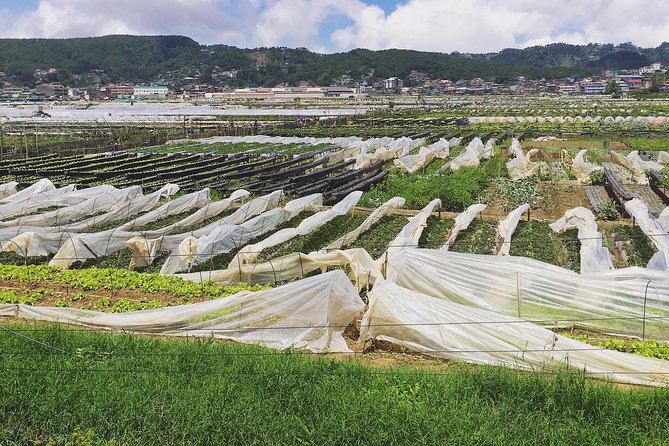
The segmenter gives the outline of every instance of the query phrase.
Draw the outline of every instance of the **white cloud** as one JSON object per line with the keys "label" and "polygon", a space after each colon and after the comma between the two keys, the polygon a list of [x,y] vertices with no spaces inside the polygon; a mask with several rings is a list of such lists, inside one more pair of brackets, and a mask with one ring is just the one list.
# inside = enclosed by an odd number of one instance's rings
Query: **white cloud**
{"label": "white cloud", "polygon": [[0,31],[4,37],[70,37],[97,36],[111,34],[178,34],[190,36],[203,41],[224,41],[241,36],[242,32],[236,19],[223,11],[215,0],[118,0],[111,2],[104,0],[41,0],[36,10],[19,15],[11,26]]}
{"label": "white cloud", "polygon": [[[669,19],[665,1],[659,0],[568,0],[555,1],[535,0],[412,0],[398,1],[398,6],[388,14],[370,0],[117,0],[112,3],[106,0],[40,0],[38,9],[8,18],[3,12],[0,18],[0,37],[60,37],[93,36],[118,33],[133,34],[179,34],[189,36],[202,43],[223,43],[247,47],[260,46],[302,46],[323,51],[337,51],[360,47],[373,49],[404,48],[446,52],[484,52],[497,51],[507,47],[522,47],[559,41],[581,44],[590,42],[615,43],[630,41],[642,46],[657,46],[669,36]],[[351,22],[334,30],[330,22],[333,18],[343,16]],[[329,35],[323,35],[323,29],[328,29]]]}
{"label": "white cloud", "polygon": [[549,2],[541,0],[409,0],[387,15],[360,15],[352,26],[337,30],[331,38],[338,47],[345,48],[360,46],[376,49],[387,48],[409,48],[438,51],[483,52],[496,51],[509,47],[527,46],[561,41],[580,44],[592,42],[615,43],[629,41],[646,46],[657,46],[668,36],[669,24],[667,20],[666,3],[662,1],[616,0],[591,0],[587,1],[565,0],[558,2]]}

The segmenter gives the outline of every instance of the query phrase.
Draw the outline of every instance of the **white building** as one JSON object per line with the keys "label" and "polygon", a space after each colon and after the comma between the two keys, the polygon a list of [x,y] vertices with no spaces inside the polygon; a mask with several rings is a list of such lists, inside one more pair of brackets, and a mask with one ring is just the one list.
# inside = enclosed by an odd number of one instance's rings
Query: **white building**
{"label": "white building", "polygon": [[642,75],[653,74],[656,72],[661,71],[661,64],[656,62],[648,66],[642,67],[639,70],[639,74]]}
{"label": "white building", "polygon": [[403,81],[400,79],[396,77],[390,77],[392,78],[385,79],[384,82],[384,87],[385,89],[389,89],[402,88],[403,86]]}
{"label": "white building", "polygon": [[140,97],[147,98],[153,97],[158,98],[165,98],[168,94],[168,87],[164,86],[133,86],[133,97],[138,98]]}

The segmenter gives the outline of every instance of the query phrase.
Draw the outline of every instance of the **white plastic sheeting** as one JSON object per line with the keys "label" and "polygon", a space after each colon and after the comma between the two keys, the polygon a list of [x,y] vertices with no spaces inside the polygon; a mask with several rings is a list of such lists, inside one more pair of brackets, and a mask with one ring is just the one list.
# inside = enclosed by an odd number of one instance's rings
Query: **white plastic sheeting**
{"label": "white plastic sheeting", "polygon": [[512,141],[507,151],[508,151],[508,155],[513,158],[517,158],[524,155],[523,154],[522,147],[520,142],[517,138],[512,138]]}
{"label": "white plastic sheeting", "polygon": [[665,323],[669,313],[669,276],[664,272],[635,267],[588,274],[581,274],[552,265],[524,257],[466,254],[424,249],[407,249],[392,252],[387,262],[388,279],[403,287],[455,302],[550,325],[569,326],[573,325],[602,331],[641,337],[643,333],[651,338],[669,340],[669,326]]}
{"label": "white plastic sheeting", "polygon": [[156,237],[166,234],[180,226],[178,222],[158,230],[148,231],[143,234],[132,229],[144,226],[153,221],[205,206],[210,203],[209,188],[179,197],[148,213],[116,228],[96,233],[74,234],[67,233],[55,234],[39,234],[39,248],[49,247],[51,253],[56,243],[62,243],[48,265],[65,269],[70,267],[73,263],[108,255],[120,250],[128,239],[140,235],[150,235]]}
{"label": "white plastic sheeting", "polygon": [[611,151],[611,156],[612,160],[626,169],[631,173],[633,181],[638,184],[644,185],[648,184],[648,179],[645,172],[648,170],[656,170],[661,171],[663,167],[661,164],[651,161],[645,161],[641,159],[637,150],[631,152],[625,157],[615,152]]}
{"label": "white plastic sheeting", "polygon": [[436,298],[407,289],[387,281],[381,281],[369,293],[369,306],[361,323],[360,340],[377,339],[394,343],[422,353],[453,360],[458,360],[479,364],[488,364],[533,370],[564,371],[572,368],[623,383],[649,385],[668,385],[669,362],[661,360],[608,350],[598,350],[589,345],[565,337],[521,319],[467,306]]}
{"label": "white plastic sheeting", "polygon": [[201,208],[211,203],[210,190],[206,188],[199,191],[194,192],[176,198],[147,213],[136,218],[131,221],[119,226],[116,230],[121,231],[129,231],[141,228],[156,220]]}
{"label": "white plastic sheeting", "polygon": [[30,196],[43,194],[43,193],[55,190],[56,188],[50,180],[46,179],[42,179],[28,187],[20,191],[5,197],[0,200],[0,204],[14,203],[26,200],[32,197]]}
{"label": "white plastic sheeting", "polygon": [[658,157],[657,162],[661,164],[669,164],[669,152],[665,151],[659,151],[658,153]]}
{"label": "white plastic sheeting", "polygon": [[394,164],[401,172],[414,173],[430,164],[435,158],[439,158],[444,159],[449,156],[449,143],[443,138],[432,144],[420,148],[418,154],[412,155],[407,155],[394,160]]}
{"label": "white plastic sheeting", "polygon": [[439,249],[446,251],[448,251],[460,232],[466,230],[475,217],[486,208],[487,204],[475,204],[470,206],[463,212],[458,214],[455,219],[454,226],[450,233],[449,237],[444,245]]}
{"label": "white plastic sheeting", "polygon": [[489,158],[492,154],[492,149],[485,146],[480,138],[475,137],[468,145],[464,152],[457,156],[452,160],[440,168],[440,171],[444,171],[448,169],[455,171],[463,167],[470,166],[476,167],[480,165],[480,160],[482,159]]}
{"label": "white plastic sheeting", "polygon": [[405,204],[406,200],[401,197],[393,197],[377,208],[355,229],[333,241],[323,248],[322,251],[329,251],[343,248],[351,244],[362,234],[368,230],[378,222],[383,217],[392,213]]}
{"label": "white plastic sheeting", "polygon": [[4,227],[19,226],[23,225],[41,227],[61,225],[74,220],[100,212],[107,212],[119,207],[119,204],[133,199],[141,193],[141,188],[137,185],[122,189],[117,189],[101,193],[90,198],[82,202],[40,214],[24,216],[11,220],[0,222],[0,227]]}
{"label": "white plastic sheeting", "polygon": [[360,287],[383,279],[378,263],[374,261],[366,250],[361,248],[346,249],[327,252],[295,253],[273,259],[264,263],[250,264],[231,264],[227,269],[174,275],[183,279],[199,283],[209,280],[222,283],[246,282],[250,284],[267,283],[294,279],[303,277],[313,271],[319,270],[324,271],[329,267],[337,267],[346,266],[350,268],[349,277]]}
{"label": "white plastic sheeting", "polygon": [[18,192],[17,188],[18,184],[17,182],[7,182],[9,183],[0,184],[0,200],[4,199]]}
{"label": "white plastic sheeting", "polygon": [[229,252],[244,245],[249,241],[272,231],[281,224],[293,218],[303,211],[315,211],[322,206],[322,194],[314,194],[288,202],[284,208],[273,208],[244,222],[222,224],[227,218],[213,226],[209,226],[196,231],[184,237],[185,234],[162,237],[154,240],[148,240],[142,237],[134,237],[125,244],[133,250],[133,259],[130,266],[146,266],[152,261],[158,251],[171,251],[170,255],[161,268],[160,274],[171,274],[189,269],[193,265],[201,264],[215,256]]}
{"label": "white plastic sheeting", "polygon": [[124,313],[104,313],[71,308],[45,307],[35,307],[24,305],[0,305],[0,315],[47,321],[56,321],[107,330],[177,336],[198,336],[232,340],[244,343],[257,344],[276,349],[298,348],[318,352],[350,352],[342,335],[345,328],[365,306],[343,271],[334,271],[264,291],[239,293],[219,299],[193,304]]}
{"label": "white plastic sheeting", "polygon": [[287,228],[280,230],[261,241],[257,243],[241,248],[235,257],[230,263],[231,267],[240,263],[253,263],[258,256],[266,249],[279,245],[298,236],[303,236],[315,230],[338,216],[344,215],[352,211],[362,196],[362,192],[356,191],[349,194],[331,208],[327,210],[319,212],[305,219],[295,228]]}
{"label": "white plastic sheeting", "polygon": [[367,167],[375,162],[380,160],[385,161],[395,158],[401,154],[403,148],[399,147],[393,148],[379,147],[373,152],[366,153],[362,153],[354,157],[355,160],[354,169],[361,169]]}
{"label": "white plastic sheeting", "polygon": [[555,233],[561,233],[567,230],[576,228],[578,231],[578,237],[581,244],[580,251],[580,255],[581,265],[580,270],[582,274],[603,272],[614,269],[612,256],[608,248],[603,247],[603,235],[599,232],[594,214],[589,209],[582,207],[578,207],[566,211],[564,216],[549,226]]}
{"label": "white plastic sheeting", "polygon": [[103,214],[94,216],[88,219],[59,227],[59,230],[74,232],[83,232],[97,225],[133,216],[139,213],[152,210],[159,204],[161,200],[170,197],[179,191],[179,185],[169,183],[158,190],[147,195],[138,195],[126,202],[121,202],[110,209],[110,211]]}
{"label": "white plastic sheeting", "polygon": [[570,166],[571,171],[572,175],[576,178],[579,183],[584,184],[588,184],[591,182],[590,175],[593,171],[598,170],[602,170],[602,167],[595,164],[591,163],[585,161],[585,156],[587,152],[587,149],[581,149],[574,158]]}
{"label": "white plastic sheeting", "polygon": [[440,208],[442,203],[440,199],[434,199],[423,208],[418,214],[409,218],[409,221],[403,228],[393,241],[390,241],[389,248],[413,247],[418,246],[418,243],[424,229],[427,225],[427,220],[436,209]]}
{"label": "white plastic sheeting", "polygon": [[511,248],[511,239],[522,215],[529,210],[529,204],[523,204],[509,213],[507,217],[499,222],[497,230],[497,236],[498,244],[501,243],[498,255],[503,256],[508,256]]}
{"label": "white plastic sheeting", "polygon": [[507,162],[506,165],[509,177],[511,180],[516,181],[538,173],[539,171],[545,164],[544,162],[538,163],[531,160],[532,156],[540,150],[538,149],[531,149],[525,155],[517,153],[515,158]]}
{"label": "white plastic sheeting", "polygon": [[[242,206],[234,212],[201,228],[186,233],[174,234],[178,228],[182,229],[189,226],[178,222],[157,231],[151,231],[139,233],[128,233],[124,245],[132,250],[132,258],[129,265],[130,269],[148,266],[154,261],[157,254],[162,251],[173,252],[165,263],[175,267],[186,260],[187,252],[181,252],[180,247],[190,246],[190,250],[197,250],[197,244],[192,241],[202,237],[202,244],[206,241],[209,245],[215,243],[228,233],[231,228],[236,228],[240,224],[251,220],[255,217],[277,207],[283,196],[283,191],[275,191],[263,196],[255,198]],[[232,194],[226,201],[228,208],[238,198],[246,196],[246,191],[240,189]],[[190,215],[183,220],[192,220]]]}
{"label": "white plastic sheeting", "polygon": [[659,222],[655,220],[649,215],[648,208],[642,200],[636,198],[628,201],[624,204],[626,211],[633,217],[635,222],[648,237],[651,242],[658,251],[653,256],[648,264],[648,268],[661,271],[669,271],[669,235]]}

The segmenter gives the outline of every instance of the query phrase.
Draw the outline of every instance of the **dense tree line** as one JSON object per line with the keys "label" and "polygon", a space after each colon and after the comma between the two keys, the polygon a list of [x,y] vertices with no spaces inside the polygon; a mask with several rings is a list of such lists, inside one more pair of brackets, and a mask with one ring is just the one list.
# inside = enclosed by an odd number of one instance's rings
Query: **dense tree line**
{"label": "dense tree line", "polygon": [[[296,85],[302,80],[326,86],[346,75],[354,81],[365,80],[372,81],[394,76],[406,79],[412,70],[423,72],[433,79],[465,79],[474,77],[491,78],[501,83],[521,75],[530,78],[556,78],[568,76],[593,74],[605,69],[634,69],[654,61],[669,63],[669,43],[650,49],[637,48],[630,44],[612,45],[581,45],[554,44],[523,49],[508,49],[492,54],[450,54],[396,49],[377,51],[358,49],[344,53],[318,54],[303,48],[268,48],[242,49],[225,45],[201,45],[189,38],[180,36],[132,36],[117,35],[93,38],[57,39],[0,39],[0,71],[4,71],[10,80],[29,86],[46,81],[64,82],[73,85],[87,85],[96,77],[109,82],[149,82],[154,81],[175,82],[190,76],[198,82],[215,82],[216,73],[235,70],[237,77],[221,79],[234,86],[251,86],[285,84]],[[58,72],[35,77],[35,70],[56,68]]]}

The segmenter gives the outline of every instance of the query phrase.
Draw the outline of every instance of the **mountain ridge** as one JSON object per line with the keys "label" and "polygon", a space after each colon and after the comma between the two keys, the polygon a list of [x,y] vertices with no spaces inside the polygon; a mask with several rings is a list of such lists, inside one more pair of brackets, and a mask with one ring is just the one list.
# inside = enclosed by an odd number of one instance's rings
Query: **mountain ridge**
{"label": "mountain ridge", "polygon": [[[60,39],[0,39],[0,69],[10,81],[29,86],[42,82],[63,82],[72,85],[84,85],[94,83],[145,83],[152,82],[181,83],[189,81],[195,83],[228,84],[232,86],[271,86],[279,84],[294,85],[304,82],[321,85],[367,83],[393,76],[401,77],[410,85],[413,81],[410,75],[413,70],[434,79],[468,79],[473,77],[492,78],[501,83],[520,76],[534,79],[592,75],[608,69],[636,69],[655,61],[669,65],[669,43],[665,42],[655,48],[641,48],[629,43],[575,45],[560,43],[518,49],[508,48],[498,52],[481,54],[431,52],[402,49],[371,50],[360,48],[345,52],[324,54],[310,51],[306,48],[264,47],[246,49],[223,44],[203,45],[188,37],[174,35],[158,36],[109,35],[111,36]],[[41,73],[55,67],[55,72]]]}

